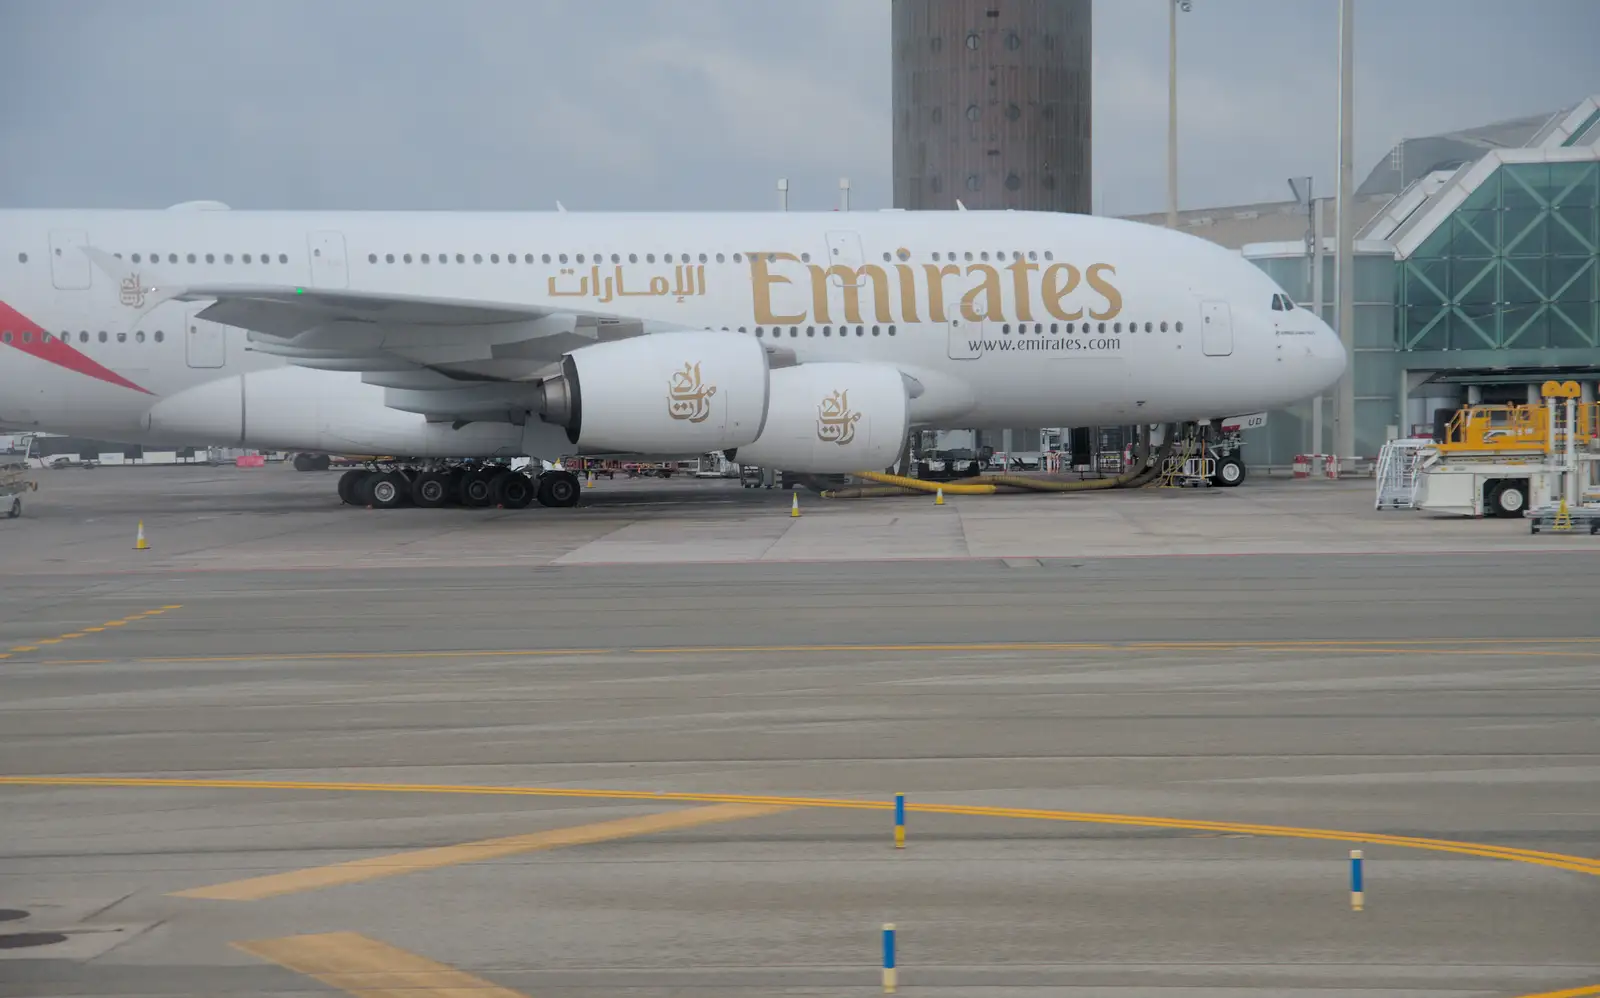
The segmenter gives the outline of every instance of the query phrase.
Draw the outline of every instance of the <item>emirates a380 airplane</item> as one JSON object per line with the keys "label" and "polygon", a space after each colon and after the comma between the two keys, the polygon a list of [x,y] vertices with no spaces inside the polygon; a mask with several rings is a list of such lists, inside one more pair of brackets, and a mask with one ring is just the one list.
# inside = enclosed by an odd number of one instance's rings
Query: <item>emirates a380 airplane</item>
{"label": "emirates a380 airplane", "polygon": [[740,462],[817,474],[889,467],[913,426],[1102,425],[1217,420],[1294,403],[1334,385],[1347,361],[1337,336],[1240,256],[1199,239],[1146,225],[1088,216],[1010,212],[922,212],[659,214],[233,211],[209,201],[161,211],[0,211],[0,425],[151,445],[238,445],[275,450],[412,456],[417,466],[345,476],[340,497],[363,505],[576,503],[576,478],[556,472],[532,480],[497,467],[464,475],[450,461],[532,456],[730,452]]}

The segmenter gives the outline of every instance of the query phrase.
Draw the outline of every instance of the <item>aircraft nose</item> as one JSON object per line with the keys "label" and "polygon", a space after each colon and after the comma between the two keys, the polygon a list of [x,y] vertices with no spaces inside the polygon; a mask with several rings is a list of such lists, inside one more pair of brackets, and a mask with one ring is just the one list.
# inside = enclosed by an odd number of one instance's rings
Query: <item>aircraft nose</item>
{"label": "aircraft nose", "polygon": [[1335,385],[1345,373],[1349,360],[1348,354],[1337,333],[1326,323],[1317,319],[1317,330],[1312,342],[1312,354],[1315,360],[1316,391],[1320,392]]}

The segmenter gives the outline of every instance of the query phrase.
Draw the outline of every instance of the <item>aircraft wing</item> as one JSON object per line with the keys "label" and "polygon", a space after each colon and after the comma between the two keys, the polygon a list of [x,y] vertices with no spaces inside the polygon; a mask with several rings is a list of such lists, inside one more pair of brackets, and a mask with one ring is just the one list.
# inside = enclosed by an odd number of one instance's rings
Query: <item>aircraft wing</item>
{"label": "aircraft wing", "polygon": [[[212,322],[245,330],[250,349],[282,357],[288,364],[317,369],[360,373],[366,382],[386,388],[387,405],[440,420],[503,418],[506,411],[535,405],[539,380],[558,374],[562,355],[595,343],[684,329],[682,325],[584,309],[407,294],[264,284],[167,284],[146,269],[139,273],[112,255],[88,246],[84,251],[134,299],[141,300],[140,315],[172,301],[207,303],[188,323]],[[775,367],[793,363],[792,352],[768,347]]]}

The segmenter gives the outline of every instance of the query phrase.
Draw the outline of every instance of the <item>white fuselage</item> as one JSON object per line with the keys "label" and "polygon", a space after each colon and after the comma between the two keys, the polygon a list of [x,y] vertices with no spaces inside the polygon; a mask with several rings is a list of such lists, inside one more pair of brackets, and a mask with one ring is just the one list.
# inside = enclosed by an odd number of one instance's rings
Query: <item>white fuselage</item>
{"label": "white fuselage", "polygon": [[[162,211],[0,211],[0,425],[138,443],[151,441],[146,414],[157,401],[205,382],[293,362],[255,349],[245,330],[191,321],[205,304],[172,300],[147,311],[141,290],[93,265],[82,246],[113,253],[150,284],[297,286],[602,313],[639,321],[644,332],[689,329],[734,330],[793,353],[798,362],[868,362],[895,365],[923,388],[910,403],[911,420],[921,426],[1106,425],[1212,418],[1279,407],[1328,389],[1343,372],[1347,358],[1334,333],[1308,312],[1276,310],[1274,282],[1235,253],[1166,229],[1094,217],[1014,212],[927,212],[652,214],[390,212],[252,212],[183,207]],[[354,372],[305,372],[351,393],[383,394]]]}

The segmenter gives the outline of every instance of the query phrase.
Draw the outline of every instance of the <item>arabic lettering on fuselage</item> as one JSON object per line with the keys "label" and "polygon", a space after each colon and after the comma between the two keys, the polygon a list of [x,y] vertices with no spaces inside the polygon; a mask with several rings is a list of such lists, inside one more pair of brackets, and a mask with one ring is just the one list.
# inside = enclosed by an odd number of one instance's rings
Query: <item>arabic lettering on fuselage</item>
{"label": "arabic lettering on fuselage", "polygon": [[[592,297],[602,304],[624,297],[659,297],[674,296],[678,302],[706,293],[705,266],[679,265],[674,267],[674,278],[671,282],[665,275],[657,274],[645,278],[636,276],[636,280],[643,290],[627,290],[625,286],[625,265],[614,265],[602,279],[601,265],[592,265],[587,274],[579,275],[575,268],[563,268],[548,280],[548,293],[555,297]],[[569,282],[572,277],[578,277],[577,288],[572,288]]]}

